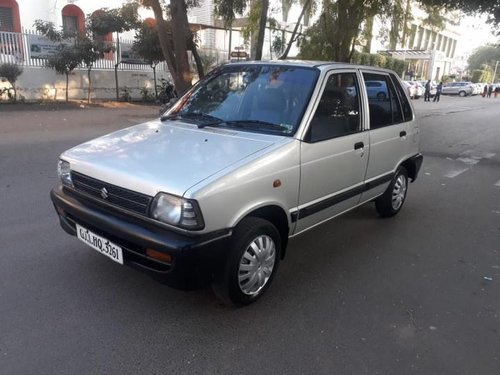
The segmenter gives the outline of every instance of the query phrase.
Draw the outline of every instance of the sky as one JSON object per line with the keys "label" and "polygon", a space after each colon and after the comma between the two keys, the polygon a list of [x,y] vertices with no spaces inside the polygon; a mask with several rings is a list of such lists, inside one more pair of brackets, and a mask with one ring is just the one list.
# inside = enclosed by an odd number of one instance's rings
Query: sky
{"label": "sky", "polygon": [[470,55],[476,48],[489,43],[498,43],[500,39],[500,36],[495,36],[493,27],[489,24],[486,23],[486,16],[469,16],[462,19],[460,31],[462,36],[457,47],[457,56],[466,55]]}

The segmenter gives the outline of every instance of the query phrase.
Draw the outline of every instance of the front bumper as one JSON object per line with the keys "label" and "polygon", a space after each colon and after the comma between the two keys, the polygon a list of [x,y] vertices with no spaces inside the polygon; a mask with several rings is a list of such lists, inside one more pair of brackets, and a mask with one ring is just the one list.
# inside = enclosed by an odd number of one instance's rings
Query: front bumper
{"label": "front bumper", "polygon": [[[172,287],[185,290],[197,288],[210,280],[214,272],[225,263],[226,252],[229,247],[231,228],[205,234],[189,235],[178,233],[146,220],[106,207],[91,199],[59,185],[52,190],[50,195],[59,216],[61,226],[67,233],[76,236],[76,224],[83,226],[119,245],[123,250],[124,264],[131,266],[148,274],[157,280]],[[172,263],[165,263],[146,256],[146,249],[151,249],[171,255]]]}

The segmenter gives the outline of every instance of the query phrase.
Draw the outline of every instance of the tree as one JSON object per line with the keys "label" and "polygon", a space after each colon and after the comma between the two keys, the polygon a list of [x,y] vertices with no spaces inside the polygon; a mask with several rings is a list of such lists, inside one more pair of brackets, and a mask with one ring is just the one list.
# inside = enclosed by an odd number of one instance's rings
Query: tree
{"label": "tree", "polygon": [[17,101],[17,95],[16,82],[19,77],[23,72],[23,69],[17,65],[12,63],[5,63],[0,65],[0,77],[8,81],[14,91],[14,95],[12,99],[13,101]]}
{"label": "tree", "polygon": [[478,69],[482,69],[485,65],[490,68],[494,68],[496,61],[500,61],[500,46],[490,45],[484,45],[486,46],[481,46],[474,50],[468,59],[469,69],[472,70]]}
{"label": "tree", "polygon": [[160,0],[138,0],[144,6],[152,9],[156,20],[160,44],[166,62],[174,82],[177,92],[181,95],[191,87],[192,83],[193,77],[190,67],[187,51],[191,50],[195,59],[199,77],[202,78],[204,74],[202,61],[198,53],[195,41],[195,36],[190,30],[187,15],[187,7],[197,5],[196,0],[191,0],[187,4],[185,0],[171,0],[167,8],[168,20],[164,16],[165,13]]}
{"label": "tree", "polygon": [[56,48],[57,52],[47,58],[46,66],[55,70],[59,74],[64,74],[66,77],[66,90],[65,94],[66,102],[68,102],[69,96],[69,76],[78,66],[82,61],[82,55],[75,46],[75,41],[76,35],[67,33],[63,30],[57,30],[53,23],[36,19],[35,24],[36,30],[53,42],[58,43]]}
{"label": "tree", "polygon": [[308,10],[312,9],[310,5],[314,2],[311,0],[306,0],[303,4],[302,9],[291,36],[284,51],[279,58],[283,60],[287,58],[289,52],[292,46],[297,40],[297,36],[298,28],[300,24],[303,17],[304,17]]}
{"label": "tree", "polygon": [[322,13],[316,23],[309,28],[306,34],[306,38],[302,41],[300,55],[305,58],[308,56],[315,55],[330,60],[346,62],[350,61],[354,52],[354,48],[361,29],[362,22],[377,14],[388,13],[391,8],[391,0],[324,0]]}
{"label": "tree", "polygon": [[135,39],[133,45],[133,50],[140,56],[149,62],[153,70],[155,94],[156,99],[158,99],[157,83],[156,76],[156,68],[159,63],[165,60],[161,47],[157,28],[156,27],[156,22],[144,21],[136,32]]}
{"label": "tree", "polygon": [[118,58],[115,67],[115,74],[116,96],[117,100],[119,100],[118,66],[121,62],[119,39],[119,34],[128,31],[132,30],[139,26],[138,13],[139,4],[135,3],[128,3],[119,8],[107,9],[109,8],[102,8],[94,12],[89,18],[89,22],[88,29],[91,30],[93,37],[98,36],[103,37],[111,33],[116,33],[116,38]]}
{"label": "tree", "polygon": [[496,27],[500,27],[500,1],[496,0],[419,0],[420,3],[424,5],[441,7],[448,10],[459,10],[469,14],[475,14],[480,13],[489,15],[488,21]]}
{"label": "tree", "polygon": [[222,18],[226,27],[231,27],[237,15],[241,15],[244,13],[248,6],[250,6],[250,11],[247,18],[248,20],[248,25],[244,28],[243,33],[244,36],[247,40],[251,37],[255,37],[255,41],[252,45],[251,58],[257,60],[261,60],[263,47],[265,30],[268,20],[267,15],[269,7],[269,0],[214,0],[214,9],[216,14]]}

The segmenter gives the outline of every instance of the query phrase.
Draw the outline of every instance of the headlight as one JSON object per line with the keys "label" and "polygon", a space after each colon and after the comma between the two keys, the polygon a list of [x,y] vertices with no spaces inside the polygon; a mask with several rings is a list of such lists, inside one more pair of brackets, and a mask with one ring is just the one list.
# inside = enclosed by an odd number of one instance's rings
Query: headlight
{"label": "headlight", "polygon": [[155,219],[165,223],[185,229],[196,230],[200,230],[205,226],[197,202],[179,197],[163,193],[158,193],[154,200],[151,207],[151,216]]}
{"label": "headlight", "polygon": [[73,187],[73,183],[71,178],[71,174],[70,163],[63,160],[59,160],[58,165],[58,175],[63,185],[70,187]]}

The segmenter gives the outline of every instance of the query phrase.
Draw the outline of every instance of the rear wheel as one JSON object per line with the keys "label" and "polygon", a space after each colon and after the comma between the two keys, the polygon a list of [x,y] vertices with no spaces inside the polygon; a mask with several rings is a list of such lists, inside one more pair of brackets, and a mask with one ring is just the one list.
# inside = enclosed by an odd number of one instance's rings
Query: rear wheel
{"label": "rear wheel", "polygon": [[377,211],[382,217],[391,217],[397,214],[401,209],[404,203],[406,197],[408,184],[408,175],[406,170],[404,167],[400,166],[397,170],[396,174],[384,194],[375,200],[375,203]]}
{"label": "rear wheel", "polygon": [[460,91],[459,94],[460,97],[465,97],[466,96],[466,92],[464,91]]}
{"label": "rear wheel", "polygon": [[227,262],[215,278],[212,286],[215,293],[226,305],[247,305],[261,297],[270,285],[277,271],[280,259],[281,241],[280,234],[274,225],[268,221],[260,218],[249,217],[245,219],[235,228]]}

